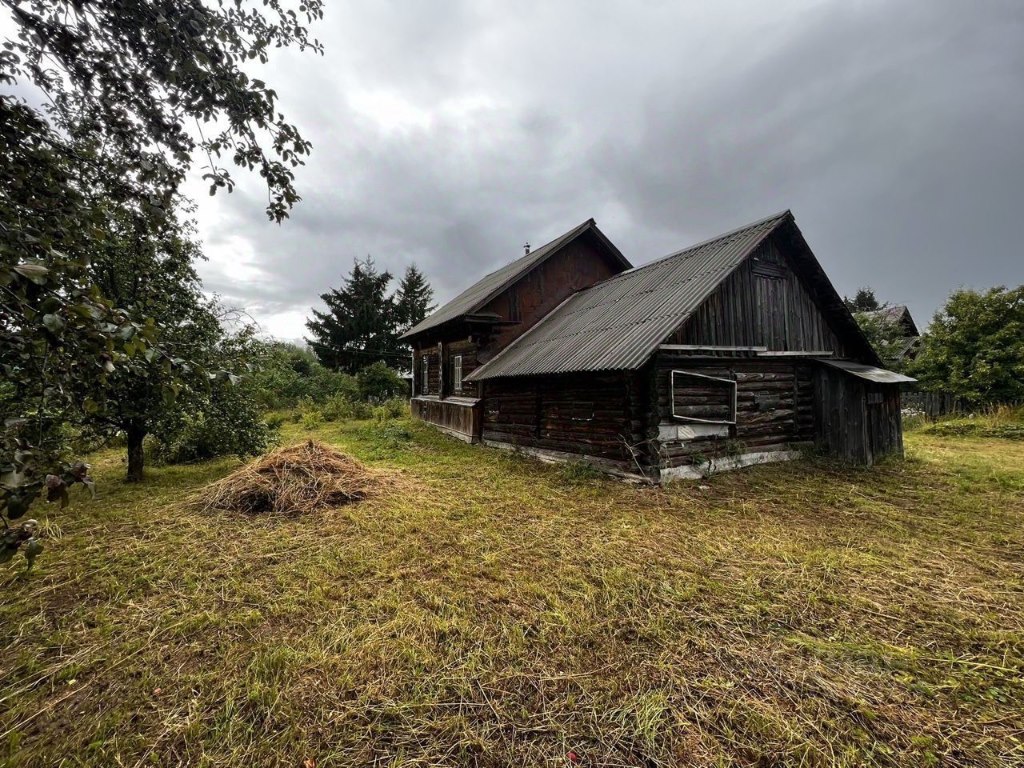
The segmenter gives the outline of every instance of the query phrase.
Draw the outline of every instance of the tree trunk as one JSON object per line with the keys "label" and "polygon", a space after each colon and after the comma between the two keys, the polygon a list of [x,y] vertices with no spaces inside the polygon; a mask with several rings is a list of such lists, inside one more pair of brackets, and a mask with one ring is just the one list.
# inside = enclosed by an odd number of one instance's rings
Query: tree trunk
{"label": "tree trunk", "polygon": [[128,465],[126,478],[128,482],[139,482],[143,481],[144,459],[143,441],[146,434],[146,428],[138,424],[131,424],[126,431],[127,438]]}

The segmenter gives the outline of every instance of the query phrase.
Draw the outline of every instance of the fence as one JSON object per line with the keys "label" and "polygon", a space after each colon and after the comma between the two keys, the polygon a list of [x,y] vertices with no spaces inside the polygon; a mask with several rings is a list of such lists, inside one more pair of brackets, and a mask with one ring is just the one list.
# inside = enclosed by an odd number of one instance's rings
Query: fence
{"label": "fence", "polygon": [[920,411],[929,419],[933,420],[941,417],[963,413],[969,409],[966,401],[949,393],[935,392],[914,391],[908,392],[904,391],[902,395],[902,408]]}

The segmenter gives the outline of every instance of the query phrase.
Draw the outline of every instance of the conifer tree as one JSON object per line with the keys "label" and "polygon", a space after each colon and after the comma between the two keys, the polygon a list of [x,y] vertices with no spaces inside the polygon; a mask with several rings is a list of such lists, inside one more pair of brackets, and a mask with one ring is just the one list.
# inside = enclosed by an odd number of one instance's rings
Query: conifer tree
{"label": "conifer tree", "polygon": [[410,265],[406,270],[395,296],[396,314],[400,332],[404,332],[422,321],[435,308],[432,303],[433,295],[433,289],[426,280],[422,272],[414,265]]}
{"label": "conifer tree", "polygon": [[394,304],[387,292],[392,276],[389,271],[378,272],[371,256],[365,260],[355,259],[352,269],[340,288],[332,289],[320,297],[328,307],[326,313],[313,309],[313,318],[306,324],[311,333],[309,343],[323,365],[352,374],[381,359],[395,367],[400,352],[397,339]]}
{"label": "conifer tree", "polygon": [[353,268],[340,287],[321,295],[328,311],[312,310],[313,317],[305,323],[312,336],[307,340],[320,361],[326,367],[353,374],[379,361],[396,370],[408,369],[410,349],[399,340],[400,335],[425,317],[433,308],[431,304],[433,291],[421,272],[414,266],[409,266],[393,295],[388,290],[392,277],[389,271],[379,272],[371,256],[364,260],[354,259]]}

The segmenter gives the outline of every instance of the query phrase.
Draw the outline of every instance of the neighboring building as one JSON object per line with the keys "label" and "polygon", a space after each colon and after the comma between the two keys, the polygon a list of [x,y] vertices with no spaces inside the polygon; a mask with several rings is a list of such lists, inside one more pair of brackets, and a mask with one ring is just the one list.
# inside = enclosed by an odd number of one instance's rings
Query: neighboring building
{"label": "neighboring building", "polygon": [[886,364],[899,366],[916,358],[921,342],[921,334],[907,307],[903,305],[894,305],[871,311],[857,313],[856,317],[876,323],[884,330],[880,342],[884,348],[877,350]]}
{"label": "neighboring building", "polygon": [[584,458],[608,470],[660,480],[701,475],[710,464],[719,469],[797,457],[800,448],[813,447],[867,465],[885,454],[902,452],[899,383],[913,380],[878,367],[880,362],[805,241],[788,211],[634,269],[591,220],[481,280],[404,335],[414,347],[414,415],[466,440],[520,449],[553,459]]}

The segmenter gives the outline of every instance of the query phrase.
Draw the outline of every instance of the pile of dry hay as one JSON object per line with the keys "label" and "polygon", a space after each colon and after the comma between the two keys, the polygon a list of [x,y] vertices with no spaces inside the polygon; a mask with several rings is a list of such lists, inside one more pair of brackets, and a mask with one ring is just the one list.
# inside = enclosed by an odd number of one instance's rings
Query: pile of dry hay
{"label": "pile of dry hay", "polygon": [[311,440],[305,443],[276,450],[202,489],[194,500],[194,506],[203,511],[216,510],[248,513],[303,514],[362,500],[379,488],[381,479],[357,460],[325,444]]}

